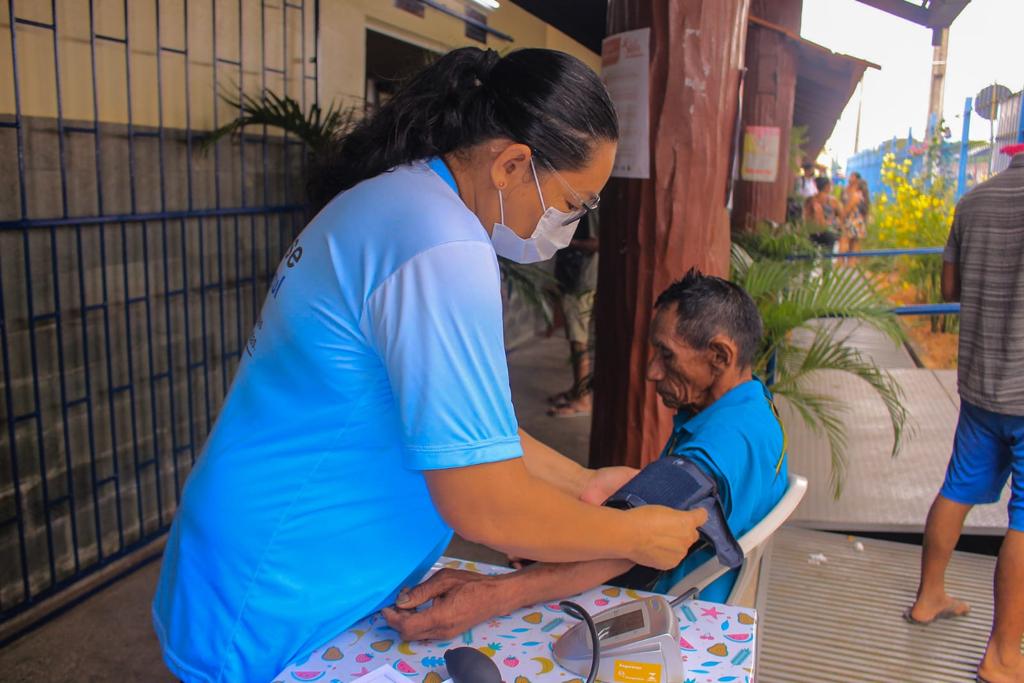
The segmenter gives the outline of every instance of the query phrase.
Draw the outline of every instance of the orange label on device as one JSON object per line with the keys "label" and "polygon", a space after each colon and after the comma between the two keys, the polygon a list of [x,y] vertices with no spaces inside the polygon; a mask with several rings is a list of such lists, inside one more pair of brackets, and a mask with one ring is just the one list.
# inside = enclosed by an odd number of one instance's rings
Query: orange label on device
{"label": "orange label on device", "polygon": [[616,683],[661,683],[662,679],[662,666],[659,664],[621,660],[615,660],[613,679]]}

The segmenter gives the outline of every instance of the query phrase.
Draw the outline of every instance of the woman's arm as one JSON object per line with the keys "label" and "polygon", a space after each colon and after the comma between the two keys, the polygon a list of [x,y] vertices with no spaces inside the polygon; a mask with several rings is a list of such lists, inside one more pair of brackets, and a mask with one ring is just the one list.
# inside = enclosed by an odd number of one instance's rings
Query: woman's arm
{"label": "woman's arm", "polygon": [[846,193],[845,204],[842,208],[840,215],[840,219],[844,221],[849,217],[853,210],[857,208],[861,200],[860,191],[852,190]]}
{"label": "woman's arm", "polygon": [[521,457],[499,462],[454,468],[424,471],[432,499],[445,521],[464,538],[516,556],[551,562],[564,562],[603,559],[628,559],[639,564],[664,569],[675,567],[698,537],[697,527],[707,521],[704,511],[682,512],[658,506],[649,506],[623,511],[587,504],[532,475]]}

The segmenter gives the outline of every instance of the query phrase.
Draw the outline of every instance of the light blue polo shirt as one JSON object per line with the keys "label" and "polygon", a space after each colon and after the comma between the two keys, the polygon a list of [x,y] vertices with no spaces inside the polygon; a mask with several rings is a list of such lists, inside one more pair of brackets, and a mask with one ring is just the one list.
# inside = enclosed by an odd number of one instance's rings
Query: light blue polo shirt
{"label": "light blue polo shirt", "polygon": [[[784,495],[788,485],[788,457],[785,453],[782,427],[773,410],[770,391],[759,380],[753,379],[735,387],[706,409],[694,415],[676,414],[673,434],[660,456],[673,455],[692,460],[715,479],[728,525],[737,539],[751,529],[767,515]],[[683,577],[714,556],[709,549],[690,554],[674,571],[665,574],[656,586],[657,591],[666,592]],[[731,570],[700,593],[702,599],[725,603],[739,573]]]}
{"label": "light blue polo shirt", "polygon": [[442,161],[404,166],[363,182],[335,198],[298,236],[279,266],[225,402],[186,485],[168,540],[152,614],[167,665],[182,681],[269,681],[288,664],[393,600],[400,587],[416,584],[445,548],[452,535],[429,496],[422,471],[489,463],[522,455],[511,399],[503,341],[499,269],[487,232],[458,196],[456,183]]}

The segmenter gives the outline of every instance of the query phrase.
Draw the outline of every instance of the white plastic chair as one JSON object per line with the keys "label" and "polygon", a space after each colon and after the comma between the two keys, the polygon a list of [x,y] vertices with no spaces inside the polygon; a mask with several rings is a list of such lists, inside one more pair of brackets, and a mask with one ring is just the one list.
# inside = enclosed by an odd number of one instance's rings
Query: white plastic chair
{"label": "white plastic chair", "polygon": [[[741,537],[738,541],[744,553],[744,560],[727,602],[732,604],[744,594],[754,577],[764,551],[773,534],[791,516],[806,493],[808,485],[807,479],[799,475],[789,474],[787,492],[771,511],[756,525]],[[696,595],[728,571],[728,568],[720,564],[716,558],[712,558],[684,577],[670,589],[669,595],[678,596],[690,591],[696,591]]]}

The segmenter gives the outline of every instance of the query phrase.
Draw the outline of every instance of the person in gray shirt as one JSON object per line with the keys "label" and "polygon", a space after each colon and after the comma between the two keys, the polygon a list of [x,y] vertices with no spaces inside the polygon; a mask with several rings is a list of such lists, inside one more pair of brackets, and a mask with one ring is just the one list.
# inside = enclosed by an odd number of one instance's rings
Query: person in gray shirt
{"label": "person in gray shirt", "polygon": [[1006,170],[970,191],[958,203],[943,260],[942,293],[946,301],[961,301],[958,378],[961,402],[960,415],[945,481],[928,514],[923,545],[921,576],[916,602],[903,615],[911,623],[925,625],[939,619],[966,615],[970,605],[950,596],[944,588],[945,571],[962,530],[965,517],[974,505],[996,503],[1012,474],[1008,530],[1001,547],[995,575],[995,616],[987,648],[978,668],[978,680],[987,683],[1024,682],[1024,660],[1019,649],[1024,631],[1024,145]]}

